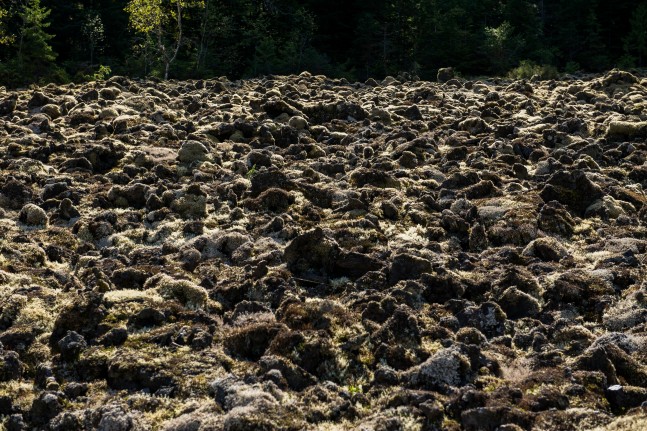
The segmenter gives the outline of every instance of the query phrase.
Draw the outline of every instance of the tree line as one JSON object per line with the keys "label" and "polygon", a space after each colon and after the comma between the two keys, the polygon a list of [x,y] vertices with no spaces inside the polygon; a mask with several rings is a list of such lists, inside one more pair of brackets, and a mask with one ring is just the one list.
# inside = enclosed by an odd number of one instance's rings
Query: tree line
{"label": "tree line", "polygon": [[602,70],[614,67],[644,67],[647,62],[647,0],[342,0],[0,0],[0,85],[16,86],[37,82],[60,82],[103,78],[110,73],[141,77],[200,78],[225,75],[232,78],[306,71],[359,81],[407,72],[425,79],[433,79],[439,67],[452,66],[464,75],[503,75],[519,67],[540,67],[569,72]]}

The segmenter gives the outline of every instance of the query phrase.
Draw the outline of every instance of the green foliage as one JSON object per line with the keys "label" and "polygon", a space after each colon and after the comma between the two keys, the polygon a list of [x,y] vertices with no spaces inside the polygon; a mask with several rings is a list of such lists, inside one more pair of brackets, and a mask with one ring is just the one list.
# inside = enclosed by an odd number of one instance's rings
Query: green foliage
{"label": "green foliage", "polygon": [[647,2],[642,2],[637,6],[632,15],[631,22],[631,29],[629,33],[624,39],[624,48],[626,55],[623,59],[627,62],[628,58],[634,59],[634,62],[641,66],[644,65],[647,60]]}
{"label": "green foliage", "polygon": [[627,54],[623,56],[617,61],[617,67],[623,70],[631,69],[635,67],[636,67],[637,61],[639,60],[635,57]]}
{"label": "green foliage", "polygon": [[143,33],[150,33],[158,30],[168,19],[168,14],[163,9],[163,0],[131,0],[124,10],[129,14],[130,24],[136,31]]}
{"label": "green foliage", "polygon": [[566,74],[573,74],[578,72],[581,71],[581,67],[578,62],[571,61],[567,63],[566,64],[564,70]]}
{"label": "green foliage", "polygon": [[7,33],[5,21],[8,15],[8,11],[0,6],[0,45],[6,45],[10,44],[14,40],[13,36]]}
{"label": "green foliage", "polygon": [[353,385],[355,384],[349,384],[348,387],[348,391],[351,395],[356,394],[360,394],[364,392],[363,387],[361,384]]}
{"label": "green foliage", "polygon": [[524,41],[519,35],[515,35],[513,26],[505,20],[501,25],[495,28],[485,27],[485,33],[486,37],[485,42],[486,51],[492,63],[491,67],[497,74],[507,70],[513,65],[518,54],[524,45]]}
{"label": "green foliage", "polygon": [[109,65],[115,73],[127,75],[187,78],[207,78],[224,75],[233,79],[268,74],[290,74],[305,71],[359,81],[407,72],[425,79],[434,79],[438,68],[451,66],[464,75],[504,74],[525,59],[535,63],[514,69],[519,75],[533,73],[537,65],[550,65],[564,71],[595,71],[616,66],[645,66],[647,62],[647,0],[376,0],[369,2],[360,0],[93,0],[0,0],[0,77],[3,85],[23,85],[27,83],[67,79],[61,65],[72,76],[93,80],[97,64]]}
{"label": "green foliage", "polygon": [[556,79],[559,77],[559,73],[555,67],[550,65],[539,65],[529,60],[525,60],[520,62],[519,66],[513,69],[508,72],[508,77],[512,79],[530,79],[537,75],[541,80]]}
{"label": "green foliage", "polygon": [[24,85],[31,82],[64,82],[68,80],[67,74],[54,63],[57,56],[49,44],[53,36],[45,31],[51,24],[47,21],[51,11],[41,5],[40,0],[28,0],[20,4],[13,17],[17,23],[16,34],[10,38],[10,47],[14,54],[4,63],[0,64],[0,81],[10,86]]}
{"label": "green foliage", "polygon": [[103,41],[105,36],[103,23],[99,14],[93,11],[92,11],[86,15],[82,30],[85,37],[90,54],[90,66],[92,67],[94,63],[94,56]]}
{"label": "green foliage", "polygon": [[183,15],[188,7],[204,8],[205,4],[202,0],[131,0],[124,9],[129,15],[129,23],[134,30],[147,36],[153,34],[156,41],[155,46],[165,69],[164,78],[168,78],[170,66],[176,59],[183,41]]}
{"label": "green foliage", "polygon": [[19,15],[22,21],[22,25],[19,37],[18,56],[21,63],[31,62],[35,61],[39,65],[51,64],[56,59],[56,55],[48,43],[53,36],[44,31],[51,25],[46,21],[51,11],[45,8],[40,6],[40,0],[30,0],[25,6]]}
{"label": "green foliage", "polygon": [[105,80],[111,75],[112,71],[111,67],[104,65],[99,65],[98,69],[93,73],[87,76],[87,80],[96,81],[101,80]]}

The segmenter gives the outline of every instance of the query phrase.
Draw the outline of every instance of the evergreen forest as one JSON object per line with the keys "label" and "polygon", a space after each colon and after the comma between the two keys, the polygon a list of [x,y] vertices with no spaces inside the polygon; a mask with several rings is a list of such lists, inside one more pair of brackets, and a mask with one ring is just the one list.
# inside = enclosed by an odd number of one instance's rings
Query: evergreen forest
{"label": "evergreen forest", "polygon": [[647,1],[629,0],[213,0],[0,0],[0,84],[11,87],[34,83],[79,81],[103,78],[110,74],[182,79],[226,76],[233,79],[270,74],[289,74],[304,71],[355,80],[363,80],[406,72],[424,79],[434,79],[438,67],[452,66],[463,76],[522,74],[526,70],[550,73],[596,72],[615,67],[644,67],[647,62]]}

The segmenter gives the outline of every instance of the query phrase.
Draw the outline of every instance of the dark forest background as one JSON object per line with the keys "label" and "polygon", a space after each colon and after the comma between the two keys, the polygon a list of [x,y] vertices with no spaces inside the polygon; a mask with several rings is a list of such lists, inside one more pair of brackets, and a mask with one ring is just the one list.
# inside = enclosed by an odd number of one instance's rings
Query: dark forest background
{"label": "dark forest background", "polygon": [[[647,64],[647,0],[303,0],[16,0],[0,0],[0,85],[22,85],[32,82],[39,82],[97,79],[112,74],[164,77],[167,65],[170,78],[201,78],[225,75],[232,79],[267,74],[288,74],[304,71],[357,80],[409,72],[423,79],[434,79],[439,67],[451,66],[464,75],[503,75],[516,72],[543,70],[566,72],[599,71],[613,67],[641,67]],[[137,13],[152,17],[136,24]]]}

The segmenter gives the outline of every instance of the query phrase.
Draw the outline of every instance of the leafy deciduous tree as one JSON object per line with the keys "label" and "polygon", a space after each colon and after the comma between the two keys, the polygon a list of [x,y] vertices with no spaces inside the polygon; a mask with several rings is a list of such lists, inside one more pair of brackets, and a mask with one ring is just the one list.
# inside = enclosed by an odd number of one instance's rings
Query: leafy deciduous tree
{"label": "leafy deciduous tree", "polygon": [[96,12],[91,11],[87,15],[82,29],[83,33],[86,38],[88,47],[90,52],[90,67],[94,67],[94,54],[100,46],[104,39],[104,29],[103,22],[100,15]]}
{"label": "leafy deciduous tree", "polygon": [[[131,0],[125,8],[130,18],[130,25],[137,31],[149,35],[154,35],[158,51],[164,64],[164,78],[168,79],[170,66],[176,60],[183,42],[183,13],[189,7],[204,7],[204,2],[200,0]],[[174,24],[170,43],[166,41],[168,33],[167,28],[171,22]]]}
{"label": "leafy deciduous tree", "polygon": [[513,26],[508,21],[504,21],[501,25],[495,28],[487,27],[485,29],[486,38],[485,39],[485,47],[490,59],[492,70],[498,73],[507,72],[511,66],[515,64],[519,52],[524,45],[524,41],[520,35],[515,35]]}
{"label": "leafy deciduous tree", "polygon": [[0,45],[7,45],[13,41],[13,37],[9,33],[6,26],[5,21],[8,15],[8,11],[4,8],[0,6]]}

